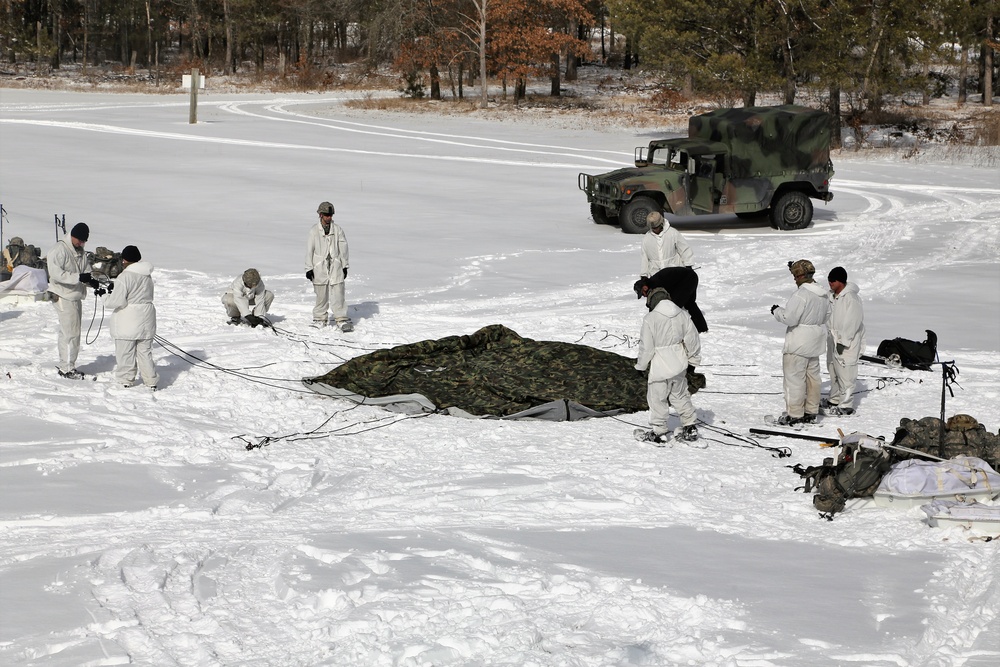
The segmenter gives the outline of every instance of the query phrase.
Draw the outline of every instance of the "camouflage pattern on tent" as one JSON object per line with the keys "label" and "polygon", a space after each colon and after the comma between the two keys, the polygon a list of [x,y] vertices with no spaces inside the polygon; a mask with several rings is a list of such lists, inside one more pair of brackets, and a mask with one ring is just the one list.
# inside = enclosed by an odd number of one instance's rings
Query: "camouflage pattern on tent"
{"label": "camouflage pattern on tent", "polygon": [[319,377],[306,378],[302,381],[315,392],[365,403],[389,406],[407,411],[442,411],[456,416],[564,420],[646,411],[646,375],[635,370],[635,359],[579,344],[526,339],[503,325],[489,325],[472,334],[406,344],[357,357]]}

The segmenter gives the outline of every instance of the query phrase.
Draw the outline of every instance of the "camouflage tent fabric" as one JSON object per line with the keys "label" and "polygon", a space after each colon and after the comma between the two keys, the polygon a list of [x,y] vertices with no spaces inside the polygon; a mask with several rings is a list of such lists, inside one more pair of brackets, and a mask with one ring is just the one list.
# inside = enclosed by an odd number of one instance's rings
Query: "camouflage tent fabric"
{"label": "camouflage tent fabric", "polygon": [[502,325],[494,324],[472,334],[419,342],[378,351],[355,358],[321,376],[302,380],[314,391],[366,403],[442,412],[460,416],[570,420],[585,417],[647,410],[645,375],[634,370],[635,359],[579,344],[526,339]]}

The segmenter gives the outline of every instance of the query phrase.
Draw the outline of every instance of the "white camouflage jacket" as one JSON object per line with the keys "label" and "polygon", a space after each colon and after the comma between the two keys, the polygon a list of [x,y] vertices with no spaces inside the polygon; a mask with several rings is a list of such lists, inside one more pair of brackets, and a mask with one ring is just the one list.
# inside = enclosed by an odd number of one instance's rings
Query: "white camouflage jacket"
{"label": "white camouflage jacket", "polygon": [[790,298],[785,307],[779,307],[773,311],[775,319],[787,326],[783,349],[783,353],[809,357],[820,357],[825,349],[827,332],[826,325],[829,309],[828,290],[813,282],[801,284]]}
{"label": "white camouflage jacket", "polygon": [[62,298],[72,301],[81,301],[86,297],[87,286],[79,281],[80,273],[90,272],[91,268],[84,249],[74,248],[70,236],[66,236],[48,251],[46,258],[49,276],[49,291]]}
{"label": "white camouflage jacket", "polygon": [[325,232],[321,223],[317,222],[310,230],[307,243],[307,249],[305,259],[305,271],[314,271],[313,284],[336,284],[344,281],[343,269],[349,268],[349,261],[348,244],[342,228],[331,221],[329,232]]}
{"label": "white camouflage jacket", "polygon": [[693,253],[682,235],[664,220],[664,230],[658,235],[649,230],[643,237],[641,244],[641,267],[640,276],[649,277],[664,268],[676,266],[693,266]]}
{"label": "white camouflage jacket", "polygon": [[[696,366],[701,363],[700,350],[700,337],[688,313],[669,300],[665,299],[657,304],[655,308],[644,317],[641,332],[635,369],[642,371],[650,367],[647,383],[667,380],[685,373],[687,365]],[[667,373],[662,369],[667,368],[674,363],[676,368],[680,368],[679,372]],[[658,356],[663,357],[660,364],[653,360]]]}
{"label": "white camouflage jacket", "polygon": [[104,297],[104,306],[114,310],[111,319],[111,334],[114,339],[137,340],[153,339],[156,334],[156,311],[153,303],[154,287],[151,275],[153,267],[149,262],[142,261],[127,265],[114,281],[113,291]]}

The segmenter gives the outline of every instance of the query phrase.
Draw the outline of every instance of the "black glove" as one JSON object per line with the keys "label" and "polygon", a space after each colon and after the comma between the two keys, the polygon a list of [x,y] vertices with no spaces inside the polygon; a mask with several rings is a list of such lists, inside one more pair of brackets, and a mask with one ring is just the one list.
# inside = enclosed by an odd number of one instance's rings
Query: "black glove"
{"label": "black glove", "polygon": [[106,290],[109,295],[112,292],[114,287],[114,283],[110,281],[109,281],[106,287]]}
{"label": "black glove", "polygon": [[696,369],[696,367],[692,365],[688,365],[686,373],[691,374],[695,373]]}
{"label": "black glove", "polygon": [[837,343],[836,346],[836,350],[837,354],[842,355],[846,349],[845,345],[841,344],[842,343]]}
{"label": "black glove", "polygon": [[345,279],[347,278],[348,274],[348,270],[345,266],[345,268],[343,268],[343,275]]}
{"label": "black glove", "polygon": [[780,307],[778,304],[775,304],[771,306],[770,311],[772,315],[776,309]]}
{"label": "black glove", "polygon": [[310,270],[307,271],[305,275],[306,279],[310,281],[311,283],[314,279],[314,271],[310,269]]}
{"label": "black glove", "polygon": [[261,324],[262,320],[257,316],[253,314],[249,314],[243,318],[246,323],[253,328],[254,328]]}
{"label": "black glove", "polygon": [[95,290],[95,295],[98,296],[103,296],[109,292],[105,289],[103,288],[99,288]]}
{"label": "black glove", "polygon": [[90,284],[91,279],[92,281],[92,276],[90,272],[79,273],[79,282],[86,284]]}
{"label": "black glove", "polygon": [[96,279],[94,278],[90,278],[90,280],[86,282],[90,287],[96,290],[97,289],[101,287],[101,286],[100,282]]}

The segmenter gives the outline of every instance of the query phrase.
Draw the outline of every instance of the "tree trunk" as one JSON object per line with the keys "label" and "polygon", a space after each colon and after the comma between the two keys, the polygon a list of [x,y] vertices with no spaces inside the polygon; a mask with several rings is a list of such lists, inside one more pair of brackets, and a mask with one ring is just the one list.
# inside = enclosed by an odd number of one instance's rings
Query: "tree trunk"
{"label": "tree trunk", "polygon": [[558,52],[554,52],[551,56],[551,69],[552,73],[550,77],[551,84],[550,89],[550,96],[555,97],[559,97],[561,93],[560,66],[560,55]]}
{"label": "tree trunk", "polygon": [[487,0],[476,0],[477,8],[479,11],[478,23],[479,31],[479,44],[480,86],[481,90],[480,99],[480,108],[485,109],[488,107],[487,86],[486,53],[487,46],[486,39]]}
{"label": "tree trunk", "polygon": [[929,61],[925,60],[922,65],[922,78],[923,82],[922,91],[922,105],[927,107],[930,103],[930,88],[931,84],[930,77],[930,68]]}
{"label": "tree trunk", "polygon": [[233,29],[232,20],[230,12],[229,0],[223,0],[223,4],[225,31],[225,36],[226,46],[225,53],[224,74],[229,75],[233,74]]}
{"label": "tree trunk", "polygon": [[784,104],[794,104],[796,94],[795,71],[794,62],[790,45],[786,39],[782,45],[782,57],[784,69],[784,84],[783,88],[784,98]]}
{"label": "tree trunk", "polygon": [[829,96],[829,104],[828,109],[831,116],[831,147],[837,149],[841,148],[841,90],[839,85],[831,85]]}
{"label": "tree trunk", "polygon": [[964,105],[967,100],[968,55],[968,49],[962,44],[961,49],[958,88],[958,105]]}
{"label": "tree trunk", "polygon": [[58,70],[61,66],[62,39],[61,22],[61,3],[57,1],[50,4],[53,15],[53,26],[52,31],[55,44],[55,52],[52,59],[52,67]]}
{"label": "tree trunk", "polygon": [[987,17],[986,36],[986,45],[984,50],[983,59],[984,72],[983,81],[983,105],[987,107],[992,107],[993,87],[993,58],[994,50],[992,45],[994,44],[994,18],[992,15]]}
{"label": "tree trunk", "polygon": [[[567,50],[566,61],[565,80],[570,81],[577,81],[577,69],[580,58]],[[570,23],[569,31],[579,39],[583,38],[582,31],[582,27],[576,19],[572,19]]]}
{"label": "tree trunk", "polygon": [[84,0],[83,11],[83,71],[85,75],[87,71],[89,39],[89,0]]}
{"label": "tree trunk", "polygon": [[437,64],[432,64],[429,69],[431,86],[431,99],[436,100],[441,100],[441,96],[440,73]]}

